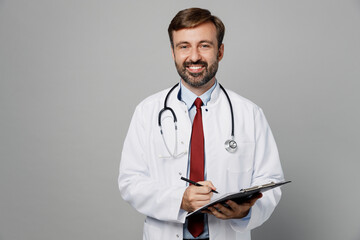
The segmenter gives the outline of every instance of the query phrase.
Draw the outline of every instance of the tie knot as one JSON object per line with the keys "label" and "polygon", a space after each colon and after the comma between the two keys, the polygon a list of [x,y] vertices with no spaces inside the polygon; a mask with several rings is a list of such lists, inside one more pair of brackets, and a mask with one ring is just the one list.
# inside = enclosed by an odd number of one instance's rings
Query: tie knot
{"label": "tie knot", "polygon": [[201,99],[200,98],[196,98],[195,103],[194,101],[194,105],[195,105],[197,109],[201,108],[201,107],[203,103]]}

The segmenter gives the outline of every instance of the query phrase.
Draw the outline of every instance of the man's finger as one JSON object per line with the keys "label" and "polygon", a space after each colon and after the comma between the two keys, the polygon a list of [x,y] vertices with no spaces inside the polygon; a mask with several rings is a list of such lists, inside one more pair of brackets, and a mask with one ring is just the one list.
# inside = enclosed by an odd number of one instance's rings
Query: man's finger
{"label": "man's finger", "polygon": [[196,194],[211,194],[212,197],[212,195],[211,188],[207,186],[189,186],[193,188],[192,191]]}
{"label": "man's finger", "polygon": [[209,207],[208,209],[210,210],[211,214],[220,219],[227,219],[227,216],[224,214],[220,212],[213,207]]}
{"label": "man's finger", "polygon": [[235,210],[240,207],[239,206],[236,202],[235,202],[231,200],[229,200],[226,202],[227,206],[228,204],[230,208],[234,210]]}
{"label": "man's finger", "polygon": [[204,186],[206,186],[210,188],[212,190],[216,190],[216,188],[211,181],[202,181],[198,182],[198,183]]}
{"label": "man's finger", "polygon": [[215,208],[216,209],[223,214],[227,216],[231,216],[233,213],[234,209],[230,208],[232,209],[230,209],[226,207],[221,204],[217,204],[214,206]]}
{"label": "man's finger", "polygon": [[250,202],[250,206],[253,206],[258,199],[262,198],[263,194],[261,193],[259,193],[256,195],[252,198],[251,197],[249,204]]}

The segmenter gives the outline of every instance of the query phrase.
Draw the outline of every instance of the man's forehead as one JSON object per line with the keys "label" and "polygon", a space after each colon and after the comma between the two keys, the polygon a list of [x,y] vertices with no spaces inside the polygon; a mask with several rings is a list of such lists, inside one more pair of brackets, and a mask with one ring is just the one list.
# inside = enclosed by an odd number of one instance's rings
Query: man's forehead
{"label": "man's forehead", "polygon": [[216,39],[216,28],[214,24],[210,22],[206,22],[197,26],[189,28],[183,28],[179,30],[175,31],[173,31],[173,37],[174,41],[197,40],[201,41],[205,40],[209,40],[210,41]]}

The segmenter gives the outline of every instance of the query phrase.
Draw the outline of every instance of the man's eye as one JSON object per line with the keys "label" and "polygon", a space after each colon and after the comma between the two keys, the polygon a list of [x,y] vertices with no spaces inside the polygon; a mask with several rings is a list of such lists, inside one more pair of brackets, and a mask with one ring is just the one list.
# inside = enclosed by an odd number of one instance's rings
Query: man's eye
{"label": "man's eye", "polygon": [[188,47],[186,45],[182,45],[181,47],[180,45],[180,49],[186,49]]}

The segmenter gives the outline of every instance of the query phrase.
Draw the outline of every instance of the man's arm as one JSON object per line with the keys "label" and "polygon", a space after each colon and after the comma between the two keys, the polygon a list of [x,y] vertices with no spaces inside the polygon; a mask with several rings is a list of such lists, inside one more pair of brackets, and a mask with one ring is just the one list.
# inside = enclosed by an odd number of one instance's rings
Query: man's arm
{"label": "man's arm", "polygon": [[147,136],[149,135],[144,122],[146,119],[142,114],[145,110],[138,106],[131,121],[130,126],[124,144],[123,148],[118,182],[120,191],[123,198],[126,201],[142,214],[164,221],[185,222],[186,211],[181,211],[180,208],[184,192],[186,187],[175,186],[161,182],[150,175],[150,148]]}

